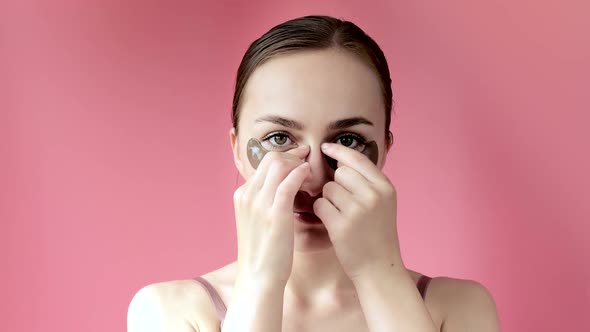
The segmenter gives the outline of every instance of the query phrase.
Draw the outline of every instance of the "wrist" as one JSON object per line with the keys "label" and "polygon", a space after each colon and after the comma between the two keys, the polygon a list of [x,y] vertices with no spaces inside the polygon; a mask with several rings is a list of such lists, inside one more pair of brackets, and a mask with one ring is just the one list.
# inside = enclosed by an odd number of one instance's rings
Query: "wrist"
{"label": "wrist", "polygon": [[386,278],[400,276],[409,276],[408,271],[400,260],[389,259],[389,260],[375,261],[369,264],[362,269],[358,271],[355,275],[350,278],[355,285],[364,283],[368,282],[369,283],[379,282]]}
{"label": "wrist", "polygon": [[274,278],[263,277],[257,276],[245,276],[243,275],[236,278],[235,287],[237,291],[247,290],[249,291],[262,292],[266,293],[273,292],[283,292],[286,285],[286,283]]}

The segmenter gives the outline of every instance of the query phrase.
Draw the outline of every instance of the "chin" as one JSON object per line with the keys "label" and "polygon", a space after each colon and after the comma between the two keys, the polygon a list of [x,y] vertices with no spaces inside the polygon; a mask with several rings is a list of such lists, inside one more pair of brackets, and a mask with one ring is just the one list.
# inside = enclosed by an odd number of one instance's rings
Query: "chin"
{"label": "chin", "polygon": [[332,249],[333,245],[331,241],[325,228],[317,228],[315,229],[295,230],[294,249],[295,251],[308,253],[319,252]]}

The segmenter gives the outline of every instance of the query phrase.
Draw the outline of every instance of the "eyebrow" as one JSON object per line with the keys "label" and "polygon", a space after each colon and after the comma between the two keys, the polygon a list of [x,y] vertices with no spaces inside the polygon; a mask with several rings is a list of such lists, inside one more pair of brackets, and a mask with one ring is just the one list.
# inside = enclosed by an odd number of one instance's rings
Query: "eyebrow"
{"label": "eyebrow", "polygon": [[302,130],[304,127],[302,124],[294,120],[289,119],[282,117],[274,115],[267,115],[256,119],[255,121],[256,123],[261,122],[269,122],[285,127],[298,130]]}
{"label": "eyebrow", "polygon": [[358,117],[353,117],[335,121],[330,123],[328,127],[329,130],[336,130],[348,128],[357,125],[363,124],[373,126],[375,125],[372,122],[365,118],[360,116]]}
{"label": "eyebrow", "polygon": [[[373,126],[375,125],[366,118],[358,116],[360,117],[355,117],[347,118],[339,120],[332,122],[328,125],[328,130],[332,131],[344,129],[357,125],[363,124]],[[255,122],[269,122],[285,127],[298,130],[303,130],[304,126],[300,123],[294,120],[288,119],[280,116],[272,115],[267,115],[256,119]]]}

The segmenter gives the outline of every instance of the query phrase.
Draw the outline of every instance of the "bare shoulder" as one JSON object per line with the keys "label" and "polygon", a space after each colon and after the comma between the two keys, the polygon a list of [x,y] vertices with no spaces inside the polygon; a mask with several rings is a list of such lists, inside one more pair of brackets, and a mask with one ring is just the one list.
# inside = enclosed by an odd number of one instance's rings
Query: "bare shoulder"
{"label": "bare shoulder", "polygon": [[495,302],[490,292],[485,286],[478,282],[473,280],[459,279],[447,277],[437,277],[432,279],[428,288],[427,299],[436,307],[440,309],[442,320],[441,331],[448,332],[476,331],[491,332],[495,332],[500,331],[499,324]]}
{"label": "bare shoulder", "polygon": [[127,326],[128,332],[157,332],[164,331],[187,332],[202,332],[211,331],[217,320],[215,310],[204,288],[193,280],[175,280],[151,284],[140,289],[134,296],[129,305],[127,317]]}

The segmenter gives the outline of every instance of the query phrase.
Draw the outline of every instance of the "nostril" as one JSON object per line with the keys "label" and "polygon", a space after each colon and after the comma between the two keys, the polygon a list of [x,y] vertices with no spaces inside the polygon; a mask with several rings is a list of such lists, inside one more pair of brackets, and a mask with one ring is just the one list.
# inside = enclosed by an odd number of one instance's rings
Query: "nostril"
{"label": "nostril", "polygon": [[335,170],[337,169],[337,161],[334,159],[325,154],[323,154],[324,158],[327,162],[331,169]]}

